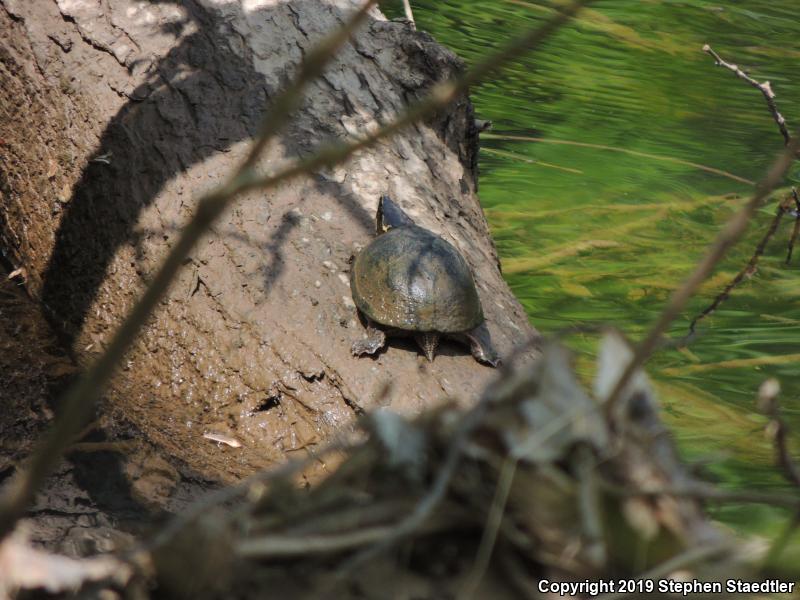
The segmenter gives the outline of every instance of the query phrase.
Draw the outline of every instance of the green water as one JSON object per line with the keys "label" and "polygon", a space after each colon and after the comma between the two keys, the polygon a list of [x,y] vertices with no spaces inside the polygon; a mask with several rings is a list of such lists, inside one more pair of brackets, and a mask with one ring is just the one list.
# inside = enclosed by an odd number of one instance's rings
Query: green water
{"label": "green water", "polygon": [[[700,48],[707,42],[725,58],[746,68],[755,79],[771,81],[780,107],[790,127],[800,125],[800,33],[796,0],[749,0],[739,2],[600,0],[533,54],[510,68],[503,80],[472,90],[479,117],[492,120],[495,127],[482,143],[480,195],[503,261],[505,277],[537,328],[546,333],[580,323],[613,323],[638,340],[658,316],[670,292],[682,281],[726,221],[752,191],[752,186],[675,161],[698,163],[752,180],[758,180],[784,144],[759,92],[714,63]],[[783,265],[792,222],[787,217],[765,252],[757,272],[710,318],[699,324],[700,335],[687,351],[663,350],[647,366],[658,388],[667,419],[687,459],[706,463],[705,473],[734,489],[789,490],[774,463],[771,444],[762,433],[766,420],[755,411],[754,397],[759,384],[770,375],[781,381],[783,412],[795,431],[800,433],[800,249],[792,266]],[[412,0],[417,24],[471,63],[549,13],[521,0],[467,1]],[[684,336],[690,320],[746,262],[775,212],[775,201],[758,213],[744,242],[735,248],[671,328],[671,336]],[[771,535],[781,528],[787,515],[771,508],[733,506],[717,511],[719,518],[749,532]],[[572,342],[583,357],[582,370],[588,375],[597,339],[587,335]],[[532,141],[529,137],[614,147],[618,150]],[[800,167],[794,166],[786,185],[800,179]],[[626,150],[655,156],[631,155]]]}

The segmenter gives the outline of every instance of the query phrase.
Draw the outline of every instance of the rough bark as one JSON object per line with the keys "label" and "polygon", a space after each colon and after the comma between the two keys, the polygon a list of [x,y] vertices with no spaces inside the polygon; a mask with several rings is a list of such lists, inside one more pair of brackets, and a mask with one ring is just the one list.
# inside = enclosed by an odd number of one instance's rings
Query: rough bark
{"label": "rough bark", "polygon": [[[107,395],[110,411],[133,423],[155,444],[210,477],[237,477],[296,452],[308,452],[361,411],[383,406],[413,414],[450,396],[468,403],[493,375],[492,369],[478,365],[464,348],[446,344],[431,365],[408,342],[394,340],[377,359],[351,357],[349,347],[364,332],[350,297],[347,276],[351,254],[371,239],[378,195],[389,192],[417,221],[459,247],[473,269],[491,333],[501,354],[533,333],[522,310],[501,278],[498,259],[476,195],[477,133],[469,100],[464,98],[445,112],[339,167],[267,193],[255,193],[241,199],[203,240],[137,343]],[[197,195],[219,182],[242,157],[266,107],[316,40],[340,24],[357,2],[346,0],[136,2],[132,0],[0,0],[0,186],[0,247],[13,268],[25,268],[27,290],[39,300],[81,363],[95,356],[139,294],[190,213]],[[376,10],[354,40],[309,89],[302,107],[263,160],[264,169],[309,153],[319,142],[361,132],[393,116],[436,81],[462,69],[460,61],[425,34],[386,19]],[[202,437],[205,432],[233,436],[241,447],[218,446]]]}

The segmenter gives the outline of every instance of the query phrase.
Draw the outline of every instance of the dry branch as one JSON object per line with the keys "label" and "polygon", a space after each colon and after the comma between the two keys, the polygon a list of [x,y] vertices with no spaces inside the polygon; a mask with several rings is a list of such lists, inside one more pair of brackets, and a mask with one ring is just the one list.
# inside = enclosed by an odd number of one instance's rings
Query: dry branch
{"label": "dry branch", "polygon": [[796,189],[793,186],[792,191],[792,195],[795,207],[792,212],[795,219],[793,229],[788,243],[787,254],[785,264],[790,264],[794,246],[800,232],[800,198]]}
{"label": "dry branch", "polygon": [[413,14],[410,2],[410,0],[403,0],[404,11],[406,18],[411,24],[415,29],[416,27],[415,20]]}
{"label": "dry branch", "polygon": [[[800,470],[791,455],[789,447],[789,432],[788,427],[780,415],[780,404],[778,398],[780,391],[780,383],[775,379],[768,379],[762,383],[759,389],[757,401],[759,409],[771,419],[767,427],[767,433],[773,440],[776,456],[776,461],[783,472],[786,479],[793,485],[800,490]],[[794,513],[781,534],[773,541],[764,563],[768,565],[777,559],[800,524],[800,500],[797,501]]]}
{"label": "dry branch", "polygon": [[757,246],[748,262],[704,310],[694,317],[689,326],[689,333],[683,344],[687,343],[695,336],[697,323],[710,315],[729,297],[731,292],[747,278],[751,277],[755,273],[759,259],[763,254],[769,241],[776,232],[782,218],[789,209],[789,202],[792,198],[787,198],[778,205],[775,216],[766,232]]}
{"label": "dry branch", "polygon": [[774,443],[776,454],[776,460],[783,472],[786,479],[800,490],[800,469],[793,460],[788,446],[788,427],[780,415],[780,405],[778,399],[781,387],[776,379],[768,379],[759,388],[758,403],[760,410],[770,418],[770,422],[768,426],[768,432]]}
{"label": "dry branch", "polygon": [[764,97],[771,114],[779,129],[784,139],[786,145],[790,144],[791,138],[784,118],[778,110],[775,101],[775,95],[771,87],[770,82],[761,83],[750,77],[735,64],[729,63],[725,61],[706,43],[702,49],[714,58],[716,65],[729,69],[735,75],[760,91]]}
{"label": "dry branch", "polygon": [[[768,243],[776,231],[782,217],[789,209],[789,203],[787,198],[779,204],[776,215],[752,255],[748,262],[714,299],[710,305],[693,318],[689,327],[689,333],[680,343],[684,345],[691,341],[695,336],[697,323],[714,312],[725,301],[729,298],[730,294],[745,278],[750,276],[755,272],[756,266]],[[775,96],[769,82],[761,83],[751,78],[736,65],[725,61],[707,44],[703,46],[703,51],[711,55],[715,60],[715,64],[731,70],[735,75],[761,91],[765,98],[773,118],[777,123],[787,146],[791,141],[791,137],[786,127],[785,119],[778,111],[774,100]],[[788,244],[786,263],[790,261],[795,241],[800,230],[800,201],[795,190],[793,190],[795,205],[798,210],[792,235]]]}

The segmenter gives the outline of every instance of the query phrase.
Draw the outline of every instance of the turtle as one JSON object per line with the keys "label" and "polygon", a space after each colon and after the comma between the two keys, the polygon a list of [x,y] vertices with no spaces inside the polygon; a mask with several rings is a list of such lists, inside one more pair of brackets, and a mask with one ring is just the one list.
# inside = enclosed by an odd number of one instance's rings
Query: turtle
{"label": "turtle", "polygon": [[355,305],[366,323],[366,337],[352,344],[352,355],[359,356],[374,354],[386,345],[386,336],[412,336],[428,360],[433,361],[439,341],[444,337],[469,345],[472,355],[480,362],[496,368],[499,362],[493,348],[472,274],[465,260],[455,247],[434,233],[417,225],[389,196],[383,195],[379,201],[376,216],[376,238],[355,256],[350,273],[351,292]]}

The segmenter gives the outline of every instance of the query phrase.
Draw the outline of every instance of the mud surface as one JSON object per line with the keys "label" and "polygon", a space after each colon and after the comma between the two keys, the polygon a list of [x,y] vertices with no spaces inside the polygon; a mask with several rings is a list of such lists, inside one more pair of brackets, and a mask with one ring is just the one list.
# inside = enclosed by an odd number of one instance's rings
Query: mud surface
{"label": "mud surface", "polygon": [[[134,535],[144,533],[156,523],[160,514],[179,511],[187,502],[216,485],[193,472],[180,462],[160,454],[157,448],[146,442],[132,425],[120,419],[113,421],[102,415],[108,411],[100,407],[97,420],[90,424],[73,445],[66,459],[39,493],[24,522],[24,526],[34,543],[70,556],[86,556],[120,549],[130,544]],[[80,369],[63,350],[35,302],[25,294],[20,277],[8,278],[8,272],[0,268],[0,388],[3,394],[3,408],[0,412],[0,484],[13,477],[59,411],[58,396]]]}
{"label": "mud surface", "polygon": [[[134,347],[108,394],[102,413],[113,434],[122,422],[161,454],[208,478],[231,480],[290,456],[306,456],[363,411],[382,406],[414,414],[450,395],[467,404],[495,373],[475,362],[463,346],[445,343],[433,364],[428,364],[410,342],[395,339],[377,359],[351,357],[349,347],[365,333],[352,302],[348,282],[350,256],[371,239],[378,195],[389,192],[419,224],[439,233],[463,253],[473,270],[495,345],[502,354],[532,333],[524,314],[502,280],[494,248],[475,193],[477,138],[471,104],[465,98],[445,112],[337,168],[271,191],[245,196],[202,241]],[[309,0],[252,3],[194,2],[23,2],[0,0],[0,87],[2,91],[0,244],[12,268],[25,268],[27,292],[42,305],[63,344],[81,365],[101,352],[111,332],[141,292],[192,211],[197,195],[217,184],[243,154],[265,107],[315,41],[339,24],[356,3]],[[376,10],[355,40],[310,88],[301,109],[261,163],[265,171],[310,152],[320,142],[354,135],[390,118],[435,81],[461,70],[460,61],[425,34],[385,19]]]}

